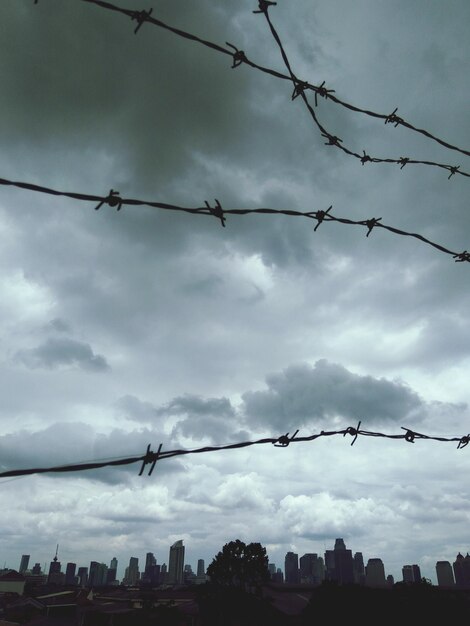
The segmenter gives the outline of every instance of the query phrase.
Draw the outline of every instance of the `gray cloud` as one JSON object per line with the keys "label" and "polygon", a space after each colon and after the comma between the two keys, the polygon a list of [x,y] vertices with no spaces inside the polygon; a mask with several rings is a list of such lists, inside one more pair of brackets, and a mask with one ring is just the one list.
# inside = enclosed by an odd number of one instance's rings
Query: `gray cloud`
{"label": "gray cloud", "polygon": [[89,344],[68,338],[49,338],[37,347],[32,349],[19,351],[16,355],[17,360],[30,368],[45,368],[54,369],[63,366],[76,366],[86,370],[99,372],[109,370],[110,367],[104,356],[95,354]]}
{"label": "gray cloud", "polygon": [[403,383],[355,374],[347,370],[344,366],[323,359],[316,362],[313,367],[305,364],[289,366],[282,373],[272,374],[266,378],[268,390],[258,391],[249,391],[243,394],[244,412],[248,423],[259,425],[272,425],[280,430],[336,417],[354,421],[361,420],[364,428],[366,424],[386,422],[398,422],[406,418],[419,418],[424,406],[423,402],[416,393]]}

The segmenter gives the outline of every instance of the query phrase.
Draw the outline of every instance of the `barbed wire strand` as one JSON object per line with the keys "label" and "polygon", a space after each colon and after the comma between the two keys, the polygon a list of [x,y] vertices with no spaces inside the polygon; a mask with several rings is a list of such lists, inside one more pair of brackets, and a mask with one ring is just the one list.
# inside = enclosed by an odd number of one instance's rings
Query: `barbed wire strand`
{"label": "barbed wire strand", "polygon": [[[258,0],[259,6],[259,10],[252,12],[264,14],[272,35],[276,42],[280,50],[285,65],[287,69],[294,88],[292,95],[292,100],[300,96],[305,104],[315,124],[320,131],[322,136],[327,140],[325,145],[331,145],[337,147],[345,153],[361,161],[362,165],[366,163],[395,163],[401,165],[401,169],[409,163],[422,164],[429,165],[445,169],[450,172],[449,179],[456,173],[461,173],[466,176],[470,176],[470,174],[461,171],[459,166],[452,166],[431,161],[417,160],[401,157],[398,159],[371,157],[364,149],[362,155],[344,146],[340,138],[330,133],[320,122],[316,114],[314,109],[308,101],[305,91],[309,88],[309,84],[299,79],[293,72],[288,58],[281,40],[270,18],[268,10],[270,6],[278,3],[265,0]],[[401,123],[401,118],[396,115],[397,108],[386,118],[385,122],[392,123],[396,126]],[[329,98],[329,91],[324,88],[322,94],[324,98]],[[314,93],[317,95],[318,91]]]}
{"label": "barbed wire strand", "polygon": [[[348,155],[360,160],[362,164],[369,163],[388,163],[400,165],[400,169],[409,164],[419,164],[441,168],[449,172],[449,179],[456,174],[470,178],[470,173],[460,169],[461,165],[451,165],[429,160],[424,160],[401,156],[397,158],[382,158],[371,156],[364,149],[362,155],[346,147],[341,139],[327,130],[319,121],[314,109],[308,103],[304,92],[311,89],[314,93],[316,106],[318,96],[333,102],[352,111],[383,120],[385,124],[391,124],[395,127],[402,126],[414,132],[418,133],[448,149],[470,156],[470,150],[461,148],[437,137],[425,129],[419,128],[397,115],[397,108],[391,113],[385,114],[358,107],[343,100],[334,95],[335,90],[326,88],[324,80],[319,86],[299,79],[291,72],[287,75],[251,61],[246,55],[244,51],[227,42],[228,49],[218,44],[167,24],[151,15],[153,9],[139,11],[119,7],[104,0],[81,0],[90,4],[125,15],[138,23],[134,31],[136,34],[144,22],[164,29],[178,36],[198,43],[218,52],[232,57],[232,69],[244,64],[274,77],[293,82],[294,86],[293,100],[300,94],[308,107],[311,116],[326,141],[326,145],[331,145],[338,148]],[[253,13],[264,13],[269,23],[271,30],[282,50],[285,62],[287,57],[278,34],[269,18],[268,7],[277,3],[264,0],[258,0],[260,9]]]}
{"label": "barbed wire strand", "polygon": [[270,214],[309,218],[317,221],[314,231],[324,222],[335,222],[347,225],[363,226],[367,229],[366,238],[370,235],[373,229],[380,228],[401,236],[411,237],[433,247],[441,252],[451,255],[456,262],[470,262],[470,254],[467,250],[456,252],[427,238],[420,234],[402,230],[382,223],[380,218],[375,217],[362,220],[356,220],[334,216],[331,212],[332,206],[325,210],[310,211],[306,212],[287,209],[258,208],[236,209],[225,209],[216,198],[214,208],[205,200],[205,207],[184,207],[167,203],[127,198],[121,197],[118,191],[111,189],[107,196],[100,196],[92,194],[63,191],[31,183],[15,181],[0,178],[0,185],[12,186],[34,192],[66,197],[81,201],[88,201],[96,203],[95,210],[99,210],[105,204],[115,208],[118,212],[124,205],[133,206],[142,206],[187,213],[195,215],[206,215],[213,216],[220,220],[221,224],[225,227],[226,215]]}
{"label": "barbed wire strand", "polygon": [[151,475],[157,462],[179,456],[238,449],[264,444],[271,444],[277,447],[287,448],[291,443],[311,442],[319,438],[342,435],[344,437],[348,435],[353,437],[351,447],[356,441],[358,436],[386,438],[396,440],[404,440],[410,443],[414,443],[418,440],[432,440],[442,442],[457,442],[457,450],[466,447],[470,441],[470,434],[459,437],[451,437],[431,436],[403,427],[405,434],[388,434],[360,429],[361,420],[356,427],[348,427],[344,429],[331,431],[324,431],[306,436],[297,436],[298,430],[290,438],[288,433],[275,438],[269,437],[256,440],[246,441],[216,446],[208,446],[192,449],[181,449],[162,451],[162,444],[160,444],[157,452],[153,452],[149,443],[144,455],[99,462],[80,463],[43,468],[35,468],[11,470],[0,473],[0,478],[7,478],[46,473],[63,473],[83,471],[141,463],[139,476],[143,475],[146,465],[151,465],[147,475]]}

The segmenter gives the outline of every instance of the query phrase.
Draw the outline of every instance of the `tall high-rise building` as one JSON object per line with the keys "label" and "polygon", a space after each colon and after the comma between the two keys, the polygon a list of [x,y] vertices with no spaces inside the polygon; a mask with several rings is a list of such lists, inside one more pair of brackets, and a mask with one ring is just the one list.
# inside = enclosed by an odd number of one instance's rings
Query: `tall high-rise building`
{"label": "tall high-rise building", "polygon": [[356,552],[354,555],[353,560],[354,582],[360,585],[365,585],[365,570],[362,552]]}
{"label": "tall high-rise building", "polygon": [[354,583],[354,575],[352,551],[346,548],[343,538],[338,538],[335,540],[334,553],[334,558],[335,578],[338,583],[343,585],[346,584],[350,584]]}
{"label": "tall high-rise building", "polygon": [[79,567],[77,573],[78,583],[80,587],[87,587],[88,583],[88,568],[86,567]]}
{"label": "tall high-rise building", "polygon": [[185,548],[183,544],[183,540],[177,540],[170,548],[169,555],[168,578],[169,584],[184,584],[184,560]]}
{"label": "tall high-rise building", "polygon": [[308,553],[301,556],[299,562],[300,578],[300,582],[316,585],[320,585],[325,577],[325,570],[323,558],[318,556],[316,553]]}
{"label": "tall high-rise building", "polygon": [[386,587],[387,583],[385,575],[385,570],[383,562],[380,558],[369,558],[365,570],[365,585],[371,587]]}
{"label": "tall high-rise building", "polygon": [[197,570],[197,576],[201,576],[205,575],[205,564],[204,559],[198,559]]}
{"label": "tall high-rise building", "polygon": [[159,580],[160,568],[157,564],[156,558],[153,553],[149,552],[146,555],[146,560],[145,569],[143,574],[142,579],[143,584],[148,585],[158,585],[160,581]]}
{"label": "tall high-rise building", "polygon": [[87,583],[90,588],[95,587],[99,585],[99,563],[96,561],[91,561],[90,564],[88,572],[88,583]]}
{"label": "tall high-rise building", "polygon": [[22,555],[20,564],[19,571],[20,574],[24,574],[28,568],[29,563],[30,555]]}
{"label": "tall high-rise building", "polygon": [[139,580],[140,576],[139,568],[138,563],[138,557],[130,557],[129,565],[125,571],[124,584],[129,585],[136,585]]}
{"label": "tall high-rise building", "polygon": [[403,582],[408,583],[417,583],[421,582],[421,573],[419,565],[414,564],[412,565],[404,565],[402,568]]}
{"label": "tall high-rise building", "polygon": [[437,561],[436,564],[436,571],[438,586],[443,587],[451,587],[455,586],[455,582],[452,567],[449,561]]}
{"label": "tall high-rise building", "polygon": [[58,546],[57,544],[56,552],[54,557],[50,564],[49,569],[47,582],[50,584],[54,584],[58,585],[62,584],[64,580],[64,576],[61,571],[61,564],[58,560]]}
{"label": "tall high-rise building", "polygon": [[41,567],[40,563],[35,563],[35,564],[32,569],[32,574],[36,576],[41,575],[42,573]]}
{"label": "tall high-rise building", "polygon": [[300,575],[298,559],[298,554],[291,552],[287,552],[285,556],[285,565],[284,569],[285,577],[285,582],[289,584],[298,584],[300,581]]}
{"label": "tall high-rise building", "polygon": [[453,569],[454,573],[455,583],[457,587],[466,589],[470,588],[470,556],[468,553],[465,557],[459,552],[453,564]]}
{"label": "tall high-rise building", "polygon": [[196,584],[202,584],[206,582],[207,580],[205,565],[204,559],[198,559],[197,569],[196,580]]}
{"label": "tall high-rise building", "polygon": [[75,585],[77,581],[76,580],[75,571],[76,573],[76,563],[69,562],[66,566],[65,579],[65,584],[68,585]]}
{"label": "tall high-rise building", "polygon": [[336,580],[335,565],[335,559],[334,550],[325,550],[324,556],[325,558],[325,579],[331,581]]}

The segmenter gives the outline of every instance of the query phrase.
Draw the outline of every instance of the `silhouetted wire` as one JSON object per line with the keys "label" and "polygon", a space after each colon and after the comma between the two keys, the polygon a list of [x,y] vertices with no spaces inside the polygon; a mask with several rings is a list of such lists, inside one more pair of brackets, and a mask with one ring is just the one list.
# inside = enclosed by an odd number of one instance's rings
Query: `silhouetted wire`
{"label": "silhouetted wire", "polygon": [[406,441],[412,443],[420,439],[432,440],[442,442],[458,442],[457,449],[466,447],[470,441],[470,434],[459,437],[452,437],[430,436],[402,427],[405,433],[392,435],[360,429],[361,421],[356,427],[348,427],[342,430],[324,431],[307,436],[297,436],[298,430],[291,437],[288,433],[275,438],[269,437],[256,440],[240,442],[216,446],[206,446],[194,449],[179,449],[167,451],[162,451],[162,444],[160,444],[157,452],[152,452],[150,443],[144,455],[99,462],[80,463],[43,468],[35,468],[11,470],[0,473],[0,478],[6,478],[45,473],[66,473],[98,469],[106,467],[114,467],[141,463],[139,476],[143,474],[145,466],[152,464],[147,475],[151,475],[158,461],[179,456],[222,451],[233,449],[239,449],[262,444],[271,444],[277,447],[287,448],[291,443],[310,442],[322,437],[327,437],[340,435],[344,436],[349,435],[353,437],[351,447],[356,441],[358,436],[375,437]]}
{"label": "silhouetted wire", "polygon": [[446,254],[452,255],[456,262],[470,262],[470,253],[466,249],[462,252],[456,252],[436,243],[417,233],[408,232],[382,223],[380,218],[372,218],[361,220],[354,220],[335,216],[331,213],[332,205],[326,210],[321,210],[305,212],[295,210],[263,208],[233,209],[224,209],[216,198],[214,208],[205,200],[205,207],[184,207],[166,203],[127,198],[121,197],[118,191],[111,189],[107,196],[61,191],[31,183],[14,181],[0,178],[0,185],[17,187],[26,190],[58,196],[62,196],[82,201],[91,201],[97,204],[94,210],[98,210],[105,204],[115,208],[118,212],[123,205],[136,206],[148,206],[154,208],[183,212],[195,215],[204,215],[213,216],[220,220],[225,228],[226,215],[268,214],[310,218],[317,222],[314,231],[324,222],[336,222],[348,225],[355,225],[367,228],[367,238],[374,228],[381,228],[398,235],[411,237],[419,240]]}
{"label": "silhouetted wire", "polygon": [[[364,114],[374,118],[383,119],[384,123],[407,128],[428,138],[451,150],[470,156],[470,150],[463,149],[439,138],[427,131],[416,127],[397,114],[397,107],[392,113],[384,114],[361,108],[344,101],[334,95],[334,90],[325,87],[325,81],[320,85],[314,85],[306,81],[298,79],[292,72],[288,63],[289,75],[260,65],[250,60],[245,53],[226,41],[226,44],[231,50],[220,45],[169,25],[151,15],[153,9],[139,11],[122,8],[103,0],[81,0],[85,2],[125,15],[138,24],[134,31],[136,33],[145,22],[167,30],[180,37],[199,43],[216,51],[232,57],[232,69],[244,64],[277,78],[291,81],[294,85],[292,100],[301,94],[315,123],[326,140],[326,145],[331,145],[340,149],[346,154],[360,160],[362,164],[368,163],[390,163],[400,165],[400,169],[409,164],[418,164],[437,167],[449,171],[449,178],[456,174],[460,174],[466,177],[470,177],[470,173],[461,170],[459,165],[451,165],[428,160],[413,159],[408,157],[392,158],[380,158],[371,156],[364,151],[362,155],[344,146],[340,138],[332,134],[320,123],[314,110],[308,102],[304,92],[310,90],[314,92],[316,106],[318,96],[332,101],[352,111]],[[280,39],[268,15],[268,7],[276,3],[259,0],[259,9],[253,13],[263,13],[268,21],[272,33],[280,47],[285,63],[287,58]]]}
{"label": "silhouetted wire", "polygon": [[[320,131],[323,137],[327,140],[326,145],[333,145],[343,151],[343,152],[360,160],[363,165],[368,162],[375,163],[395,163],[401,165],[401,169],[409,163],[430,165],[442,168],[450,171],[449,178],[458,173],[468,177],[470,174],[464,172],[460,170],[460,166],[452,166],[431,161],[417,160],[401,157],[398,159],[382,158],[372,157],[365,152],[361,155],[342,145],[342,140],[338,137],[333,135],[326,130],[319,121],[314,109],[310,104],[306,96],[305,91],[311,88],[310,84],[297,78],[293,72],[282,42],[269,16],[268,8],[277,3],[264,0],[259,0],[259,10],[252,12],[264,14],[273,36],[280,50],[285,65],[289,73],[290,79],[294,86],[294,90],[292,94],[292,100],[301,96],[314,122]],[[385,123],[392,123],[396,126],[402,123],[402,119],[396,115],[397,108],[390,115],[386,116]],[[323,91],[319,94],[326,98],[330,97],[330,90],[325,89],[322,84]],[[459,151],[470,156],[470,151],[460,150]],[[317,102],[317,95],[318,91],[315,89],[315,102]],[[442,145],[446,142],[439,141]],[[425,133],[428,137],[431,134]],[[413,128],[408,123],[407,126]]]}

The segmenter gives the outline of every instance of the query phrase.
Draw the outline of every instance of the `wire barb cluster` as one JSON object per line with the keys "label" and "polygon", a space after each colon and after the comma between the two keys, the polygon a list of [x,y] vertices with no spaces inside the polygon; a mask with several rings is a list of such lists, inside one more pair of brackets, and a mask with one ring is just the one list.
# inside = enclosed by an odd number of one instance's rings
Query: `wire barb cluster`
{"label": "wire barb cluster", "polygon": [[348,427],[342,430],[324,431],[306,436],[298,436],[299,429],[290,438],[288,433],[275,438],[266,438],[217,446],[209,446],[193,449],[181,449],[162,451],[162,444],[160,444],[157,452],[153,452],[149,443],[145,455],[117,459],[108,461],[82,463],[44,468],[34,468],[4,471],[0,473],[0,479],[44,473],[63,473],[99,469],[104,467],[128,465],[140,462],[142,464],[138,475],[142,476],[146,466],[151,465],[147,475],[151,475],[158,461],[179,456],[221,451],[232,449],[239,449],[262,444],[271,444],[276,447],[285,448],[293,443],[310,442],[322,437],[327,437],[340,435],[344,436],[348,435],[353,437],[352,446],[359,436],[387,438],[397,440],[404,440],[410,443],[415,443],[415,440],[422,439],[444,442],[458,442],[457,449],[462,449],[470,443],[470,434],[459,437],[450,438],[423,434],[404,427],[405,433],[392,435],[360,429],[361,420],[356,427]]}

